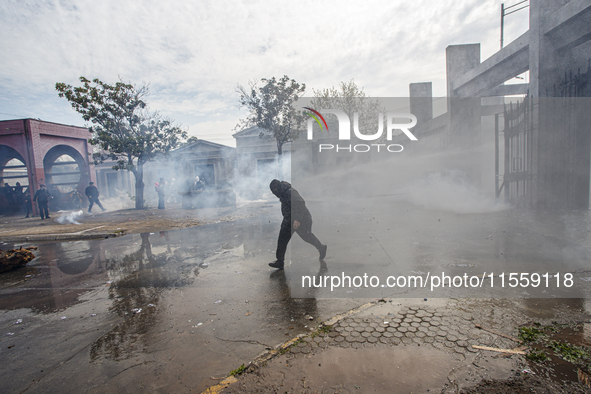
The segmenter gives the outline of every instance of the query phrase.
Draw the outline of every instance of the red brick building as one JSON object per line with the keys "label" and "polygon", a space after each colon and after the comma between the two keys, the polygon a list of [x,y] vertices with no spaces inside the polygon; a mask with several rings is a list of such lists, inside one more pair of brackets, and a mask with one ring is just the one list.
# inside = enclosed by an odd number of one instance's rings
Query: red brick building
{"label": "red brick building", "polygon": [[[94,171],[92,171],[92,147],[88,142],[90,134],[87,128],[65,125],[33,119],[21,119],[0,121],[0,187],[7,183],[13,191],[18,181],[25,191],[28,186],[33,194],[43,182],[54,195],[53,205],[55,209],[71,208],[71,200],[76,199],[76,193],[84,199],[84,190],[90,181],[94,181]],[[17,204],[16,197],[8,199],[6,193],[0,193],[0,213],[7,213],[14,212]]]}

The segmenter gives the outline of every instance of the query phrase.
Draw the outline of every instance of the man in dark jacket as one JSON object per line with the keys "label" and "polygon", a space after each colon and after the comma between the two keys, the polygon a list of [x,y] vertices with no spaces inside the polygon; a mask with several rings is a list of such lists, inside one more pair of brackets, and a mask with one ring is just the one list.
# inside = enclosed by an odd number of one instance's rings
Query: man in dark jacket
{"label": "man in dark jacket", "polygon": [[283,218],[278,239],[276,254],[276,261],[268,264],[274,268],[283,269],[286,250],[292,235],[293,230],[306,242],[314,246],[319,252],[319,257],[321,261],[326,257],[327,245],[323,245],[312,232],[312,217],[305,205],[305,201],[296,190],[292,188],[290,183],[274,179],[270,184],[270,188],[273,194],[280,199]]}
{"label": "man in dark jacket", "polygon": [[89,205],[88,211],[90,214],[92,208],[95,203],[100,207],[102,211],[105,211],[105,209],[100,202],[98,198],[99,196],[99,192],[97,188],[95,187],[93,182],[89,182],[89,186],[85,189],[85,195],[86,195],[88,199],[90,204]]}
{"label": "man in dark jacket", "polygon": [[50,218],[48,208],[48,203],[51,196],[48,190],[46,189],[44,184],[40,184],[40,189],[36,192],[34,196],[33,201],[37,201],[40,214],[42,220],[45,218]]}

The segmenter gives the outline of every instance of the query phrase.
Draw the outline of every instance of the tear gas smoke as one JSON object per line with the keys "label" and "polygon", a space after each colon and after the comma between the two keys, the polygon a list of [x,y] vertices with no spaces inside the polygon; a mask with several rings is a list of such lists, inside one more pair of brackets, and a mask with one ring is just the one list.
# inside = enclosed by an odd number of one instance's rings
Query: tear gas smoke
{"label": "tear gas smoke", "polygon": [[78,210],[74,211],[58,211],[59,217],[55,219],[58,223],[63,224],[74,224],[78,225],[82,224],[76,220],[81,217],[83,215],[83,211],[81,210]]}

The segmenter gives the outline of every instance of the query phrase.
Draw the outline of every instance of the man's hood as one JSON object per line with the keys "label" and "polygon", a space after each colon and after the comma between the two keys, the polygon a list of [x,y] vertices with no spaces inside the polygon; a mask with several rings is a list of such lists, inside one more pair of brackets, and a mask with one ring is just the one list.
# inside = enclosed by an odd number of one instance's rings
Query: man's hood
{"label": "man's hood", "polygon": [[280,198],[283,193],[291,188],[291,184],[285,181],[280,181],[276,179],[274,179],[270,184],[270,188],[273,194],[278,197]]}

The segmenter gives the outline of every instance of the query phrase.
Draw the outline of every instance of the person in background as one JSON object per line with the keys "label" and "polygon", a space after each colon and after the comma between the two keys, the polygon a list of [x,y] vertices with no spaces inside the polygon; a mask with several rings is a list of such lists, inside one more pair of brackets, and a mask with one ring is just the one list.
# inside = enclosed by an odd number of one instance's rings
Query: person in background
{"label": "person in background", "polygon": [[46,189],[45,184],[40,184],[40,188],[35,194],[33,198],[33,202],[37,201],[40,214],[42,220],[45,218],[50,218],[48,206],[49,200],[51,196],[48,190]]}
{"label": "person in background", "polygon": [[29,218],[31,216],[29,216],[32,212],[31,197],[29,189],[27,189],[24,194],[24,203],[26,211],[26,215],[25,218]]}
{"label": "person in background", "polygon": [[14,203],[14,192],[12,188],[8,183],[4,183],[4,193],[9,206],[12,206]]}
{"label": "person in background", "polygon": [[100,207],[102,211],[106,210],[102,205],[99,200],[99,192],[93,182],[89,182],[89,186],[85,189],[85,194],[87,197],[89,201],[89,206],[88,211],[90,214],[92,208],[95,203]]}
{"label": "person in background", "polygon": [[165,209],[165,188],[166,182],[164,178],[160,178],[159,182],[155,182],[155,189],[158,195],[158,209]]}
{"label": "person in background", "polygon": [[195,179],[193,190],[202,190],[205,188],[205,184],[201,181],[199,176],[196,176]]}

